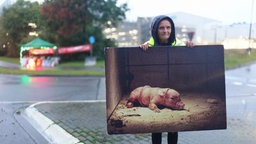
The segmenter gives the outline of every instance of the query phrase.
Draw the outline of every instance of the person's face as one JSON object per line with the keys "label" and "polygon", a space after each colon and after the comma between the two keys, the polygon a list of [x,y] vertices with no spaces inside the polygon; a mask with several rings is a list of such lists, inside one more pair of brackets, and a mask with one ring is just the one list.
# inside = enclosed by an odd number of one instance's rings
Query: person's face
{"label": "person's face", "polygon": [[158,30],[158,35],[161,43],[167,43],[168,41],[169,36],[170,38],[171,32],[171,23],[167,20],[162,20],[159,25]]}

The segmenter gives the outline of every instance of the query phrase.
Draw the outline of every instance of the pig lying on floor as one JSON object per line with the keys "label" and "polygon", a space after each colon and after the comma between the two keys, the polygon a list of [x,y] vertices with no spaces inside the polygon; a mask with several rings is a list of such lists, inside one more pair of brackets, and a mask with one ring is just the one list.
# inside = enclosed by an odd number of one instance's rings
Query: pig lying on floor
{"label": "pig lying on floor", "polygon": [[157,107],[161,105],[175,110],[180,110],[184,109],[185,104],[181,101],[180,96],[180,95],[176,90],[168,88],[151,87],[147,85],[146,86],[135,88],[130,94],[128,101],[126,105],[128,108],[132,108],[135,102],[139,102],[139,103],[141,106],[150,107],[148,108],[156,112],[160,112],[160,109]]}

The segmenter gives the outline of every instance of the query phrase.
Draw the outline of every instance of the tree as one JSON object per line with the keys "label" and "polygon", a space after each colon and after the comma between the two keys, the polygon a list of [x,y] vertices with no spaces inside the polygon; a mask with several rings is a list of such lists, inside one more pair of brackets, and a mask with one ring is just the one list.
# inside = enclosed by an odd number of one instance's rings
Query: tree
{"label": "tree", "polygon": [[30,26],[27,24],[32,22],[37,24],[38,26],[40,15],[40,5],[36,2],[32,3],[28,1],[20,0],[17,1],[17,2],[8,8],[3,8],[3,13],[0,20],[1,32],[1,44],[5,46],[6,50],[6,55],[9,56],[18,56],[19,54],[20,45],[27,40],[29,36],[28,33],[32,30]]}
{"label": "tree", "polygon": [[103,53],[104,44],[110,41],[105,39],[102,32],[103,28],[107,26],[107,22],[110,21],[114,24],[118,24],[120,22],[125,19],[125,13],[128,9],[127,8],[127,4],[124,4],[118,7],[117,5],[117,0],[55,0],[47,0],[42,4],[41,14],[43,18],[45,23],[44,36],[48,37],[52,40],[57,44],[63,46],[78,45],[82,44],[89,43],[88,37],[94,36],[96,40],[94,45],[93,54],[102,57]]}

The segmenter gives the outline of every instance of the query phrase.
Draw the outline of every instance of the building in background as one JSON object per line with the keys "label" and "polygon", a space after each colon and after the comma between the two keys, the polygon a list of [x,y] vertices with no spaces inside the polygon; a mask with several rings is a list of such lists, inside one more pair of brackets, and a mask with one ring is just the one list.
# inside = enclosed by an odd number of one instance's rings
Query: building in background
{"label": "building in background", "polygon": [[190,32],[194,32],[195,34],[193,40],[195,43],[200,44],[206,44],[217,43],[216,39],[215,38],[215,34],[214,30],[216,27],[217,26],[221,24],[221,22],[216,20],[203,17],[187,13],[181,12],[175,12],[177,13],[166,14],[169,16],[173,19],[174,22],[176,27],[176,37],[180,39],[185,42],[186,41],[188,41],[188,38],[187,33]]}
{"label": "building in background", "polygon": [[137,23],[133,22],[130,22],[126,21],[119,25],[117,28],[112,26],[111,22],[109,20],[108,24],[108,28],[107,28],[102,32],[105,34],[106,38],[115,40],[118,46],[121,47],[133,46],[138,44],[138,30]]}
{"label": "building in background", "polygon": [[[249,43],[249,28],[250,24],[242,22],[240,23],[235,23],[231,25],[223,25],[221,21],[216,20],[195,15],[182,12],[175,12],[177,13],[166,14],[173,19],[176,29],[176,37],[185,42],[188,41],[188,37],[187,32],[194,32],[195,34],[193,40],[194,44],[201,44],[205,45],[212,44],[223,44],[225,48],[256,48],[256,24],[252,24],[252,33],[251,38],[253,39]],[[150,37],[150,26],[152,17],[138,17],[137,22],[129,22],[125,21],[116,28],[108,28],[108,30],[105,30],[104,33],[108,39],[109,38],[114,39],[119,47],[132,46],[137,46],[147,41]]]}
{"label": "building in background", "polygon": [[137,45],[141,44],[149,40],[151,36],[150,27],[150,26],[152,19],[151,17],[138,17],[137,20],[138,36],[138,43]]}

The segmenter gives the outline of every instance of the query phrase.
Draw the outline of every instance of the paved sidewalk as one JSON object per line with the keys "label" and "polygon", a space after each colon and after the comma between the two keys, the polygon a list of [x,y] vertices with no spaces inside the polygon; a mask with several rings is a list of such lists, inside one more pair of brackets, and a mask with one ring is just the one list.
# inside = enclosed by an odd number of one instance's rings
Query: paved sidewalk
{"label": "paved sidewalk", "polygon": [[[99,144],[103,143],[110,144],[110,143],[117,144],[121,143],[124,144],[147,144],[151,143],[151,134],[133,134],[111,135],[107,135],[106,124],[106,104],[104,100],[102,101],[74,102],[69,103],[65,102],[47,102],[35,104],[34,106],[30,107],[39,112],[54,122],[54,123],[42,126],[44,122],[40,121],[41,127],[45,127],[45,135],[49,138],[52,143],[62,143],[63,141],[71,143]],[[193,132],[179,132],[179,144],[203,144],[207,143],[212,144],[239,144],[243,143],[250,144],[254,144],[256,135],[256,124],[255,126],[256,118],[256,96],[247,96],[243,97],[227,98],[227,120],[228,128],[225,130],[203,131]],[[60,129],[56,129],[51,132],[46,131],[56,124],[67,132],[67,134],[71,134],[71,138],[68,136],[58,135],[57,133]],[[166,133],[163,133],[163,143],[166,143]],[[34,117],[38,118],[34,112]]]}
{"label": "paved sidewalk", "polygon": [[[81,143],[90,144],[151,144],[151,134],[133,134],[111,135],[107,135],[106,124],[106,112],[105,91],[101,88],[105,87],[104,82],[101,82],[98,94],[97,100],[93,101],[60,102],[47,102],[37,103],[25,109],[22,113],[39,132],[48,139],[51,144],[83,144]],[[255,94],[241,96],[227,97],[227,130],[198,131],[188,132],[179,132],[179,144],[242,144],[240,143],[249,144],[255,144],[256,132],[256,98]],[[163,144],[166,144],[167,133],[163,133],[163,139],[162,137]]]}

